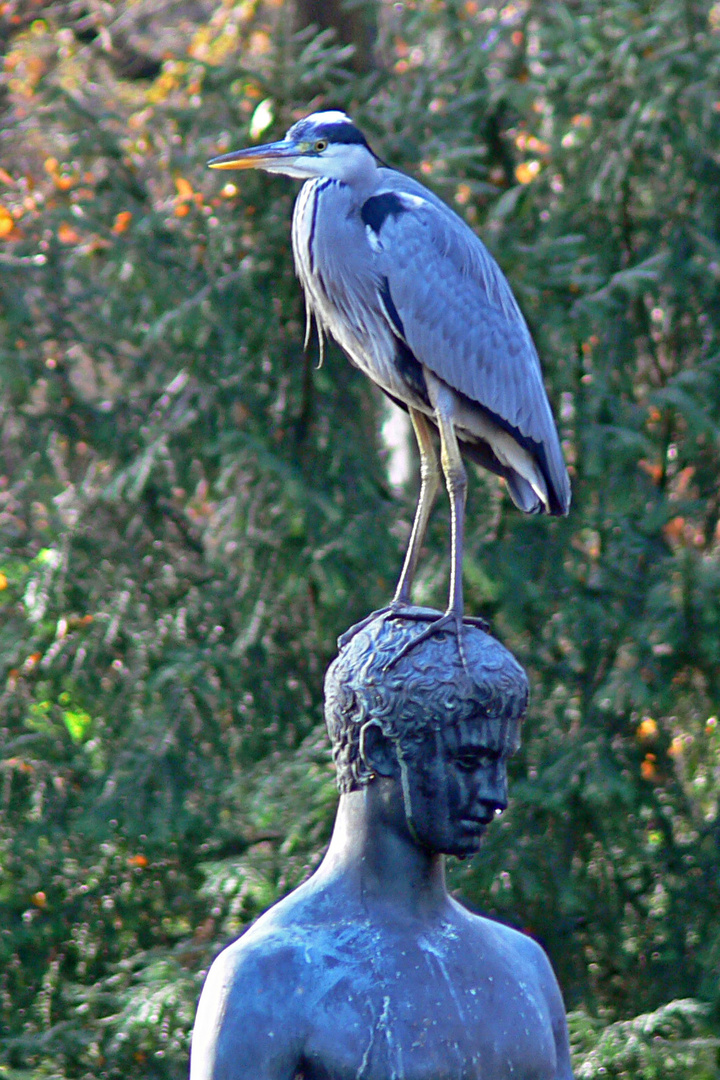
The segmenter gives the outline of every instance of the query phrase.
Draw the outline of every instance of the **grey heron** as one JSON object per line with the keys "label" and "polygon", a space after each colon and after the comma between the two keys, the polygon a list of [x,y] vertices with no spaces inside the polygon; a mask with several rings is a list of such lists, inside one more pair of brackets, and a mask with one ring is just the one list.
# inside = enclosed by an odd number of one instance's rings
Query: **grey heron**
{"label": "grey heron", "polygon": [[467,477],[460,451],[505,480],[514,505],[527,513],[568,514],[571,486],[530,332],[503,273],[484,245],[460,217],[421,183],[383,164],[346,113],[333,110],[314,113],[294,124],[281,141],[215,156],[208,164],[215,169],[257,168],[305,181],[294,206],[292,244],[296,270],[304,290],[309,328],[312,320],[337,341],[353,363],[409,414],[417,438],[421,464],[420,495],[402,571],[390,610],[399,614],[411,605],[411,588],[432,505],[441,479],[431,429],[439,433],[442,466],[451,507],[451,565],[449,602],[446,612],[419,637],[454,623],[460,646],[463,615],[462,564]]}

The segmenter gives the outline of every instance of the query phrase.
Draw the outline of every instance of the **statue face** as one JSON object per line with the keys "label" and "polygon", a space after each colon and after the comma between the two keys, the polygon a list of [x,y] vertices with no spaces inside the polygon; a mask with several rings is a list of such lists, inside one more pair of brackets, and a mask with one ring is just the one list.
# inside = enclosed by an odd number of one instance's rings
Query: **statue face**
{"label": "statue face", "polygon": [[519,721],[500,721],[478,716],[434,730],[430,729],[421,747],[397,747],[406,817],[411,834],[418,844],[433,852],[467,856],[478,852],[483,835],[498,810],[503,811],[507,805],[507,760],[520,746]]}

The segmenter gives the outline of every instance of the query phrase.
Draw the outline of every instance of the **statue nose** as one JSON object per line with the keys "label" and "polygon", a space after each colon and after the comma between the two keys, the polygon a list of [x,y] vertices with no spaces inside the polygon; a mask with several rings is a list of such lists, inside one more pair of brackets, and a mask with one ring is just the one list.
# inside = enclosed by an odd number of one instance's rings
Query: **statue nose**
{"label": "statue nose", "polygon": [[476,776],[476,785],[474,801],[477,807],[482,807],[489,821],[498,812],[504,811],[508,804],[507,774],[505,762],[499,760],[494,762],[486,763]]}

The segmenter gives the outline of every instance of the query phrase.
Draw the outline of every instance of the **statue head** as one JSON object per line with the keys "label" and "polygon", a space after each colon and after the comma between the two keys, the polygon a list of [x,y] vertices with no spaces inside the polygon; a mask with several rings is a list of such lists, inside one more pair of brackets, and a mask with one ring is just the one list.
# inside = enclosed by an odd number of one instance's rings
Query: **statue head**
{"label": "statue head", "polygon": [[496,640],[475,626],[464,627],[466,666],[462,663],[455,634],[443,631],[426,639],[387,669],[388,663],[419,633],[423,623],[380,616],[352,636],[328,670],[325,682],[325,716],[341,793],[352,792],[372,783],[377,775],[394,776],[402,786],[407,821],[413,835],[431,849],[464,855],[476,850],[488,821],[507,804],[506,760],[519,746],[520,721],[527,705],[528,686],[525,673],[511,654]]}

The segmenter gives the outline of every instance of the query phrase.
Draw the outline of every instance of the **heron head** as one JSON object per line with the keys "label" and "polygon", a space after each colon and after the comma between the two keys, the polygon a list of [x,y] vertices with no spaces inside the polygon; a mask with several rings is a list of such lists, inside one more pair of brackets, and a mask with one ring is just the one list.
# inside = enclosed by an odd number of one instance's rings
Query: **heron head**
{"label": "heron head", "polygon": [[363,135],[346,114],[340,111],[333,110],[314,113],[293,125],[281,141],[223,154],[210,160],[209,167],[219,169],[244,169],[255,168],[304,180],[319,177],[328,177],[349,183],[375,170],[378,160]]}

